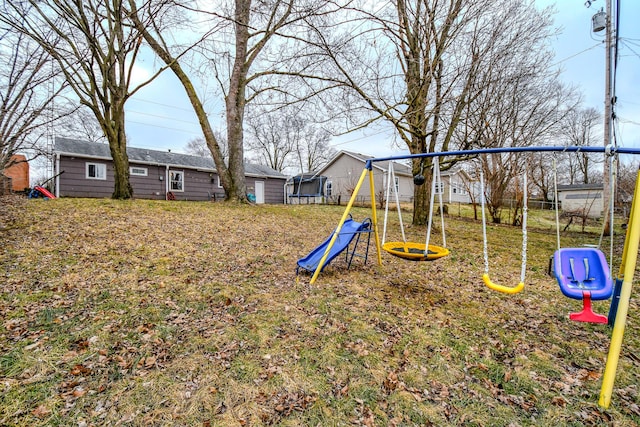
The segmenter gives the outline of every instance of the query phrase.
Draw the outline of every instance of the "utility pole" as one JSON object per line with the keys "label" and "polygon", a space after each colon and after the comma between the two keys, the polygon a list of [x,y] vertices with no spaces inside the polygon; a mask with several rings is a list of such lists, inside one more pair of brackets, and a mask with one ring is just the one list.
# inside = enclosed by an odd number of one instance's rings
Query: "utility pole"
{"label": "utility pole", "polygon": [[[611,0],[606,0],[606,4],[605,53],[605,88],[604,119],[604,125],[603,129],[604,135],[604,147],[611,145],[611,131],[613,111],[612,108],[612,74],[611,70],[612,56],[612,9]],[[610,179],[612,166],[609,158],[605,158],[603,174],[603,199],[604,235],[611,232],[612,219],[609,214],[609,208],[613,195],[611,189],[611,184]]]}
{"label": "utility pole", "polygon": [[[603,134],[604,132],[604,147],[611,145],[611,130],[613,115],[612,100],[612,72],[611,68],[612,58],[612,38],[613,33],[612,16],[612,4],[611,0],[606,0],[605,7],[606,11],[600,11],[593,16],[593,32],[599,32],[605,29],[605,80],[604,119]],[[611,166],[609,158],[605,158],[603,172],[603,202],[604,234],[610,233],[611,224],[611,220],[608,207],[613,196],[611,189],[610,174],[610,170]],[[585,4],[588,8],[596,0],[587,0]],[[602,17],[604,20],[604,29],[601,23]]]}

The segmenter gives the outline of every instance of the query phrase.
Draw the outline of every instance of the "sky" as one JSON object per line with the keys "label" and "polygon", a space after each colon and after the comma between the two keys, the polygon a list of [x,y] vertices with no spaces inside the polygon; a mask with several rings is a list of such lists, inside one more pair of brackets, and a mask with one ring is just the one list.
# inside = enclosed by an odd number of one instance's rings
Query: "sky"
{"label": "sky", "polygon": [[[556,62],[562,69],[562,80],[579,87],[584,96],[584,107],[594,107],[603,112],[605,87],[605,60],[604,31],[598,34],[591,32],[592,16],[605,6],[605,0],[591,0],[592,4],[588,9],[585,5],[585,0],[535,0],[536,6],[540,8],[551,6],[555,7],[554,22],[560,33],[550,43],[556,54]],[[182,87],[172,73],[167,71],[152,83],[134,95],[127,104],[127,130],[130,146],[183,152],[188,141],[201,135],[199,126]],[[616,84],[618,128],[618,145],[626,147],[640,147],[640,26],[636,24],[640,16],[640,0],[620,0],[619,55],[616,77]],[[332,144],[336,150],[349,150],[380,157],[400,154],[407,151],[393,145],[393,132],[377,129],[363,131],[334,138]],[[224,119],[219,113],[210,119],[215,129]],[[159,67],[157,63],[142,63],[140,67],[152,69]],[[222,111],[221,100],[211,105],[212,110]]]}

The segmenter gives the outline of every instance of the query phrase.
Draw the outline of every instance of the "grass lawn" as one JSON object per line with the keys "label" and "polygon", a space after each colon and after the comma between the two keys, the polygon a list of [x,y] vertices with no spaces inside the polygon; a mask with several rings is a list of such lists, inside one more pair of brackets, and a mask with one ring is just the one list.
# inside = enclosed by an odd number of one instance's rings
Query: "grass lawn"
{"label": "grass lawn", "polygon": [[[358,259],[348,272],[341,257],[328,266],[315,284],[309,285],[310,275],[295,276],[296,261],[322,242],[336,226],[344,208],[333,206],[243,206],[221,203],[66,199],[48,200],[0,199],[0,425],[34,426],[169,425],[192,426],[448,426],[635,426],[640,424],[640,320],[636,287],[633,291],[611,407],[603,411],[597,404],[610,334],[608,326],[569,322],[567,313],[580,310],[581,302],[563,297],[554,279],[546,275],[548,261],[556,246],[552,212],[531,212],[526,290],[516,296],[497,293],[484,286],[481,223],[465,218],[457,208],[451,208],[445,222],[450,256],[432,263],[404,261],[384,253],[382,266],[375,265],[375,246],[371,245],[368,265]],[[521,234],[517,227],[491,225],[489,231],[491,279],[511,287],[519,282]],[[598,243],[596,233],[569,232],[562,235],[562,246]],[[392,214],[386,240],[399,239],[398,217]],[[425,227],[406,227],[409,240],[424,241]],[[368,209],[356,208],[352,215],[359,220],[371,214]],[[595,311],[607,314],[608,302],[596,301]],[[614,244],[619,257],[623,236],[617,233]],[[440,244],[440,230],[436,227],[431,242]]]}

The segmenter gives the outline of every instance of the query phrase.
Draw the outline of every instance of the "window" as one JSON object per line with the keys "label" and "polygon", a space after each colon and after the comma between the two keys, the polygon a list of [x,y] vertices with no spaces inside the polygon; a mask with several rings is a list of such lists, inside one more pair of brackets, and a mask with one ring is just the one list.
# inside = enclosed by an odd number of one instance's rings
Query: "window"
{"label": "window", "polygon": [[444,194],[444,182],[440,182],[436,184],[435,193],[436,194]]}
{"label": "window", "polygon": [[169,171],[170,181],[170,191],[180,192],[184,191],[184,171]]}
{"label": "window", "polygon": [[106,180],[106,164],[98,163],[86,163],[86,179]]}
{"label": "window", "polygon": [[130,167],[130,175],[133,176],[148,176],[148,172],[147,168],[139,167]]}
{"label": "window", "polygon": [[327,181],[326,184],[326,189],[325,193],[326,197],[328,197],[332,196],[332,183],[331,181]]}
{"label": "window", "polygon": [[394,184],[396,193],[399,193],[399,177],[395,176],[397,177],[394,177]]}
{"label": "window", "polygon": [[457,184],[452,185],[452,191],[454,194],[465,195],[467,194],[467,190],[464,188],[463,184],[455,183]]}

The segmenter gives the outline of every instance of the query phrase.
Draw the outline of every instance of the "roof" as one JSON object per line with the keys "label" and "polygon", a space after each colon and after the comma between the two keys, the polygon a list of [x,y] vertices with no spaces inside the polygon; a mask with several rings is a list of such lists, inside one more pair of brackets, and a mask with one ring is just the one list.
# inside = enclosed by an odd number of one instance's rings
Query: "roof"
{"label": "roof", "polygon": [[558,191],[583,191],[590,190],[603,191],[604,187],[602,183],[598,184],[580,184],[562,185],[558,185]]}
{"label": "roof", "polygon": [[[395,175],[400,175],[413,176],[412,169],[409,165],[393,161],[377,161],[372,164],[372,167],[380,170],[384,172],[388,171],[390,163],[393,163],[393,167]],[[363,168],[367,160],[375,159],[376,157],[364,154],[344,150],[340,150],[318,173],[323,172],[341,156],[346,155],[351,157],[363,163]],[[442,176],[454,175],[461,172],[465,172],[458,169],[450,169],[450,170],[440,172]],[[466,177],[469,178],[468,174],[465,173]]]}
{"label": "roof", "polygon": [[[351,157],[363,163],[363,169],[366,161],[376,158],[369,155],[343,150],[341,150],[317,173],[319,174],[327,169],[338,159],[344,155]],[[393,162],[394,172],[398,175],[405,175],[412,176],[411,168],[403,163]],[[388,171],[390,161],[373,162],[372,167],[379,169],[385,172]]]}
{"label": "roof", "polygon": [[[155,165],[159,164],[168,166],[209,171],[216,171],[216,167],[211,157],[204,157],[171,152],[146,149],[131,147],[127,147],[127,153],[130,163],[136,163],[151,164]],[[109,144],[91,142],[68,138],[56,137],[54,151],[59,154],[86,158],[112,160]],[[267,166],[245,163],[245,174],[252,176],[261,176],[275,178],[287,178],[283,174]]]}

